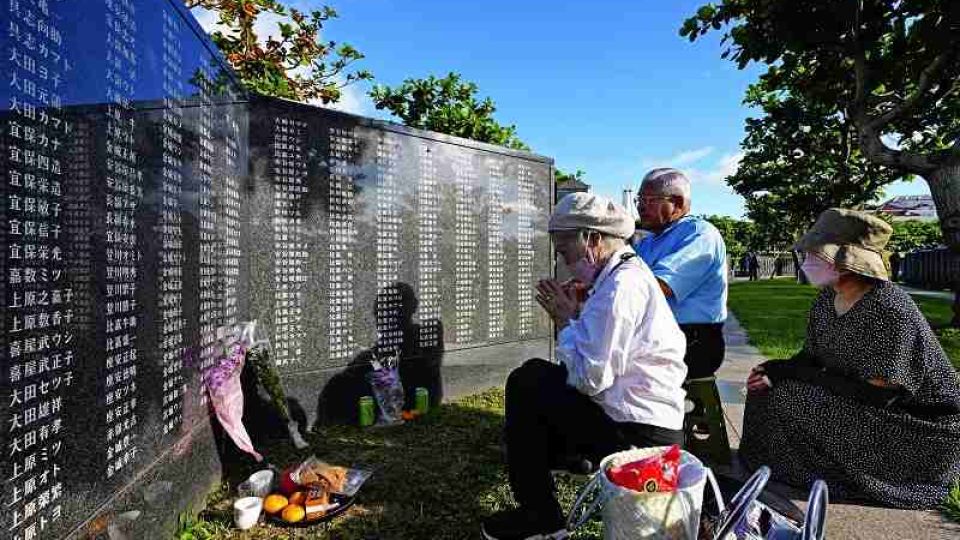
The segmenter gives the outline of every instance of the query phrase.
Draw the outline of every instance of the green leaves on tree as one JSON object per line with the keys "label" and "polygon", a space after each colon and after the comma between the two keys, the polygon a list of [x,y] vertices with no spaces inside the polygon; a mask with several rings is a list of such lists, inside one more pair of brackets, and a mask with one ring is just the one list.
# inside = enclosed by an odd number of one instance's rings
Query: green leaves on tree
{"label": "green leaves on tree", "polygon": [[459,74],[451,72],[445,78],[438,78],[432,75],[421,79],[406,79],[401,85],[394,87],[375,85],[370,94],[377,109],[387,110],[411,127],[424,129],[521,150],[530,150],[517,136],[515,126],[503,126],[492,117],[496,109],[493,101],[488,97],[481,100],[477,98],[478,87],[475,83],[462,80]]}
{"label": "green leaves on tree", "polygon": [[[307,13],[288,7],[278,0],[185,0],[186,7],[207,9],[217,14],[219,26],[224,28],[212,32],[211,37],[247,89],[266,95],[300,101],[319,101],[325,104],[338,102],[343,88],[358,81],[373,79],[372,74],[366,70],[348,71],[349,67],[364,56],[350,45],[320,40],[324,23],[338,16],[333,8],[324,5]],[[256,21],[265,14],[282,19],[277,22],[279,38],[269,37],[264,40],[256,33]]]}
{"label": "green leaves on tree", "polygon": [[[749,121],[743,146],[747,155],[732,184],[741,194],[760,188],[771,196],[747,200],[747,208],[788,215],[801,222],[809,218],[795,213],[831,205],[852,207],[886,183],[902,176],[918,175],[927,180],[936,203],[947,243],[960,251],[960,2],[953,0],[726,0],[702,7],[681,25],[680,34],[692,41],[714,30],[723,32],[722,54],[742,68],[754,62],[767,68],[747,93],[746,103],[761,108],[763,116]],[[792,130],[799,117],[810,130],[801,137]]]}

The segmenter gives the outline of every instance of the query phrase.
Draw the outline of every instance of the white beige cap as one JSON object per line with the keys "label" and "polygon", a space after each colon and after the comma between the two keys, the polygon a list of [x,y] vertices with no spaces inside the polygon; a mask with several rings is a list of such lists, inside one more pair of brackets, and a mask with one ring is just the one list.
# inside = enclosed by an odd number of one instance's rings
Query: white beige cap
{"label": "white beige cap", "polygon": [[576,192],[567,195],[557,204],[551,216],[548,227],[548,232],[567,231],[573,231],[583,229],[589,229],[620,238],[629,238],[635,232],[635,222],[623,207],[611,200],[596,194],[581,192]]}

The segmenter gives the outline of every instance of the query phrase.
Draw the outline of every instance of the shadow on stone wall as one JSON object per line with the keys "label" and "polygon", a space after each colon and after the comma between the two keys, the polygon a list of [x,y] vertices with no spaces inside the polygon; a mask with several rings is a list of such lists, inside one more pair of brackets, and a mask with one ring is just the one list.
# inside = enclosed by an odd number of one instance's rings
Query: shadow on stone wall
{"label": "shadow on stone wall", "polygon": [[441,404],[444,394],[441,370],[444,351],[442,322],[438,319],[429,319],[417,322],[414,318],[419,302],[412,287],[408,283],[398,282],[379,290],[374,309],[381,338],[356,356],[349,365],[330,379],[318,396],[316,416],[318,424],[358,424],[358,401],[362,396],[373,395],[366,377],[372,370],[371,360],[395,354],[400,356],[399,370],[405,396],[404,409],[414,409],[416,388],[421,387],[428,389],[431,408]]}

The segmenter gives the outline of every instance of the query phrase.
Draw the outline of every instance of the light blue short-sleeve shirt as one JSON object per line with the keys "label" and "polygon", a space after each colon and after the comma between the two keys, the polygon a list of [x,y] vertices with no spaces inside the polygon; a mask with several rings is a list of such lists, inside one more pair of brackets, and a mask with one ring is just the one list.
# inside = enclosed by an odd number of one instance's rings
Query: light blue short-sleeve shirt
{"label": "light blue short-sleeve shirt", "polygon": [[707,221],[699,217],[688,215],[675,222],[659,234],[650,234],[636,243],[635,250],[653,272],[654,276],[668,285],[673,292],[673,296],[668,298],[668,303],[679,324],[724,322],[727,316],[727,269],[725,244],[718,230]]}

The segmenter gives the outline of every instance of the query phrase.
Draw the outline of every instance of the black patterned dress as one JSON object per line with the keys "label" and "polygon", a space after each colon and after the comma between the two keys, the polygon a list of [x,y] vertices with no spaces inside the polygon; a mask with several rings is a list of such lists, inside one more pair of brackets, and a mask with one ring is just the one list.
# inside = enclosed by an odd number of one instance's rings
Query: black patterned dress
{"label": "black patterned dress", "polygon": [[[764,394],[751,393],[747,398],[740,455],[754,468],[764,464],[770,466],[776,479],[805,488],[819,477],[828,483],[832,498],[861,499],[899,508],[930,508],[942,502],[952,481],[960,477],[960,379],[912,298],[896,286],[883,281],[843,315],[836,314],[833,290],[827,289],[818,296],[810,313],[804,352],[784,366],[770,391]],[[872,378],[900,386],[895,395],[866,384]]]}

